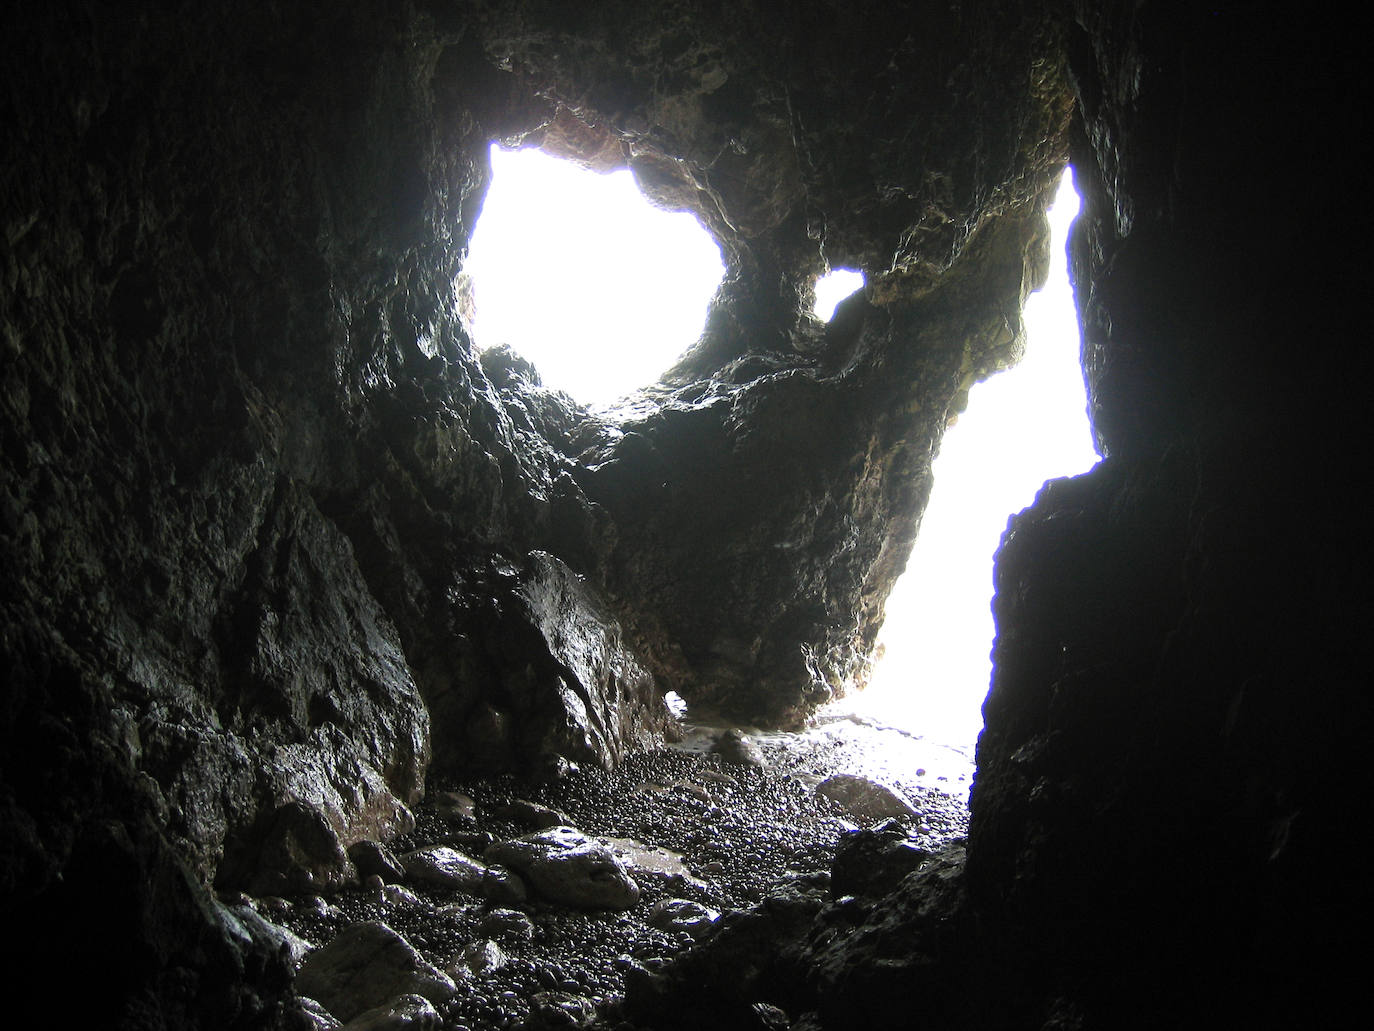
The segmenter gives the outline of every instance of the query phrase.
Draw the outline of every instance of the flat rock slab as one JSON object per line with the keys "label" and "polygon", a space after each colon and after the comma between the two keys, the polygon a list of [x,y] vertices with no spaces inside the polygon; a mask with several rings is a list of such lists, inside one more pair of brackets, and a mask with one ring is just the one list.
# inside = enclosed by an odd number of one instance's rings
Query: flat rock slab
{"label": "flat rock slab", "polygon": [[300,994],[317,1000],[334,1016],[346,1022],[370,1010],[387,1005],[400,995],[421,995],[436,1005],[444,1002],[456,992],[455,984],[449,977],[425,961],[400,934],[380,922],[364,922],[349,926],[327,944],[309,955],[297,975],[296,988]]}
{"label": "flat rock slab", "polygon": [[850,774],[834,774],[815,786],[815,793],[836,803],[856,819],[869,822],[893,818],[902,819],[919,818],[919,813],[909,800],[891,788],[861,776]]}
{"label": "flat rock slab", "polygon": [[539,894],[552,901],[577,908],[622,910],[631,908],[639,900],[640,888],[612,848],[571,827],[561,826],[493,844],[483,853],[486,862],[504,864],[519,873]]}
{"label": "flat rock slab", "polygon": [[656,882],[666,888],[676,890],[688,885],[705,888],[706,884],[695,878],[685,864],[682,855],[660,846],[647,844],[633,839],[610,837],[598,837],[598,841],[607,846],[615,853],[634,880],[642,885],[649,881]]}

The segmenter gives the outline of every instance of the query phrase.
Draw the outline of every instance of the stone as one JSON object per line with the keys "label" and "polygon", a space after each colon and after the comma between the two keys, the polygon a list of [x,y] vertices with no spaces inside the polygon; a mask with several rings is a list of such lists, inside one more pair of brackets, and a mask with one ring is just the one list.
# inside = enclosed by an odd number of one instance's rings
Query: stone
{"label": "stone", "polygon": [[531,941],[536,933],[533,923],[525,913],[510,909],[495,908],[485,914],[479,924],[479,931],[484,934],[492,935],[508,941]]}
{"label": "stone", "polygon": [[417,994],[405,994],[396,997],[387,1003],[363,1012],[343,1025],[343,1031],[440,1031],[443,1024],[442,1018],[429,999]]}
{"label": "stone", "polygon": [[400,861],[408,878],[414,882],[432,887],[461,891],[481,897],[488,871],[486,865],[448,846],[432,846],[407,853],[400,857]]}
{"label": "stone", "polygon": [[270,819],[269,828],[262,839],[254,873],[247,890],[253,895],[300,894],[338,890],[358,883],[358,874],[336,833],[323,812],[301,802],[290,802],[278,809]]}
{"label": "stone", "polygon": [[432,845],[401,856],[401,862],[408,877],[416,883],[463,892],[499,903],[523,902],[525,898],[525,885],[518,876],[501,866],[489,866],[445,845]]}
{"label": "stone", "polygon": [[298,967],[313,946],[290,930],[268,920],[254,909],[250,903],[227,907],[227,915],[241,925],[243,929],[254,941],[266,944],[268,948],[285,956],[293,969]]}
{"label": "stone", "polygon": [[922,846],[918,840],[910,836],[897,820],[887,820],[871,828],[847,832],[841,836],[831,868],[830,891],[836,897],[850,895],[876,897],[889,893],[908,875],[933,858],[935,854]]}
{"label": "stone", "polygon": [[642,886],[652,883],[665,890],[677,891],[690,886],[702,888],[707,887],[693,876],[685,864],[682,855],[661,846],[646,844],[635,839],[601,836],[596,839],[612,850],[632,877]]}
{"label": "stone", "polygon": [[398,995],[417,994],[439,1005],[453,995],[456,986],[449,977],[425,961],[404,937],[383,923],[369,921],[350,925],[328,943],[308,956],[297,974],[296,987],[299,992],[317,1000],[332,1014],[346,1022],[366,1011],[387,1004]]}
{"label": "stone", "polygon": [[363,877],[374,875],[378,876],[387,883],[397,883],[404,879],[406,872],[403,866],[384,844],[366,839],[355,843],[348,848],[348,857],[353,863],[359,875]]}
{"label": "stone", "polygon": [[433,887],[459,891],[485,898],[499,904],[520,903],[526,898],[526,888],[520,878],[509,870],[497,865],[489,866],[448,846],[432,846],[408,853],[401,857],[401,862],[409,878],[418,883]]}
{"label": "stone", "polygon": [[531,998],[531,1016],[526,1026],[532,1031],[555,1031],[559,1029],[588,1027],[595,1016],[595,1008],[590,1000],[582,996],[559,991],[536,992]]}
{"label": "stone", "polygon": [[713,745],[712,752],[733,763],[760,768],[766,767],[767,762],[762,752],[742,731],[733,728],[723,732]]}
{"label": "stone", "polygon": [[295,1020],[292,1026],[300,1028],[304,1031],[334,1031],[342,1026],[340,1021],[327,1011],[318,1001],[305,996],[298,996],[293,1008]]}
{"label": "stone", "polygon": [[491,864],[487,870],[487,876],[483,883],[483,897],[495,905],[516,905],[525,902],[528,896],[526,885],[520,876],[500,864]]}
{"label": "stone", "polygon": [[502,968],[509,960],[496,941],[486,940],[472,943],[466,947],[450,961],[445,971],[456,980],[482,977]]}
{"label": "stone", "polygon": [[614,851],[572,827],[557,827],[494,844],[483,853],[486,861],[506,865],[521,875],[535,891],[549,900],[577,908],[600,909],[629,909],[638,901],[640,892],[638,886]]}
{"label": "stone", "polygon": [[648,919],[650,925],[665,931],[686,933],[694,939],[700,939],[709,933],[721,916],[719,911],[687,899],[668,898],[657,901],[651,909]]}
{"label": "stone", "polygon": [[377,889],[374,898],[377,903],[391,907],[414,908],[427,908],[427,903],[413,892],[402,885],[396,884],[384,884]]}
{"label": "stone", "polygon": [[570,817],[559,810],[523,799],[516,799],[492,807],[489,812],[491,816],[540,830],[571,823]]}
{"label": "stone", "polygon": [[919,819],[919,812],[912,803],[897,791],[868,778],[852,774],[835,774],[822,781],[814,789],[817,796],[828,799],[838,805],[857,820],[871,822],[892,818],[907,819]]}
{"label": "stone", "polygon": [[435,811],[441,818],[451,822],[466,825],[475,823],[477,815],[477,802],[470,796],[460,791],[443,791],[434,796],[430,802]]}

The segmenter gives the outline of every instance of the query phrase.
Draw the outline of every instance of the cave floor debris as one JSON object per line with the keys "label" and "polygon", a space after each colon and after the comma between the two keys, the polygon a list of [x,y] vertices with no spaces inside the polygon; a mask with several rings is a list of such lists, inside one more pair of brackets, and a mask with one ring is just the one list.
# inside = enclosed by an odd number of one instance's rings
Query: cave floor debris
{"label": "cave floor debris", "polygon": [[[555,818],[624,849],[626,839],[656,848],[660,866],[672,868],[680,855],[688,875],[641,871],[639,900],[627,911],[577,910],[532,896],[519,906],[414,882],[345,891],[326,899],[258,900],[258,909],[317,948],[360,921],[378,921],[397,931],[431,965],[452,975],[457,990],[436,1004],[446,1030],[584,1026],[595,1011],[605,1013],[622,996],[627,977],[645,976],[693,945],[702,932],[664,918],[666,899],[686,899],[707,913],[749,908],[774,891],[789,885],[824,895],[839,837],[858,826],[837,804],[812,792],[816,783],[835,773],[862,773],[904,792],[919,813],[908,832],[932,852],[963,837],[967,828],[966,783],[927,784],[933,777],[896,759],[873,757],[875,727],[841,717],[803,734],[749,734],[766,759],[764,768],[732,763],[708,751],[710,727],[693,726],[678,747],[630,757],[614,773],[582,769],[538,784],[509,777],[430,784],[429,800],[448,799],[448,804],[419,806],[415,831],[390,844],[394,854],[446,843],[480,858],[483,841],[511,839]],[[476,806],[453,805],[464,795]]]}

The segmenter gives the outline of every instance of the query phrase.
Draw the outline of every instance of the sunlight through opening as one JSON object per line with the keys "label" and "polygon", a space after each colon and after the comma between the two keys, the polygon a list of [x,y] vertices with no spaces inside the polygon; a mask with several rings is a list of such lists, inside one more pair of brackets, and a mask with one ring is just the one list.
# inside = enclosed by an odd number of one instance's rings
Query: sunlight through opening
{"label": "sunlight through opening", "polygon": [[1026,304],[1027,346],[1021,363],[972,388],[967,409],[947,432],[934,468],[935,484],[907,570],[892,591],[880,643],[884,651],[866,691],[841,705],[963,751],[971,762],[972,746],[982,728],[981,704],[989,688],[994,627],[990,608],[993,556],[1010,515],[1028,506],[1046,479],[1084,473],[1097,462],[1087,418],[1077,322],[1067,272],[1066,245],[1068,227],[1080,206],[1068,171],[1049,214],[1053,236],[1053,262],[1048,283]]}
{"label": "sunlight through opening", "polygon": [[505,343],[536,366],[545,384],[587,404],[608,403],[657,380],[700,336],[708,304],[724,273],[718,245],[692,214],[655,209],[642,195],[628,170],[599,174],[536,150],[508,150],[492,145],[493,176],[464,268],[471,281],[473,335],[481,349]]}
{"label": "sunlight through opening", "polygon": [[861,272],[845,269],[836,269],[817,279],[813,313],[824,321],[829,322],[837,305],[864,286],[864,278]]}

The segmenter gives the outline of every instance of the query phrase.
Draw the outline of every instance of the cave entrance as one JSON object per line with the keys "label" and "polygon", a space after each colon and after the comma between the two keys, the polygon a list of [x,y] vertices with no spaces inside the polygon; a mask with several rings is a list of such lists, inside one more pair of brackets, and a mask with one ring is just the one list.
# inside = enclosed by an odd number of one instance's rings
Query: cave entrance
{"label": "cave entrance", "polygon": [[1053,255],[1049,280],[1026,304],[1027,344],[1022,362],[972,388],[967,409],[947,432],[934,468],[935,485],[907,570],[892,590],[880,642],[882,653],[866,691],[839,704],[951,749],[951,769],[971,772],[973,745],[982,726],[981,704],[989,688],[994,627],[990,608],[993,556],[1010,515],[1028,506],[1045,480],[1085,472],[1098,461],[1087,417],[1078,327],[1067,269],[1067,230],[1080,205],[1067,170],[1050,213]]}
{"label": "cave entrance", "polygon": [[493,175],[464,267],[473,287],[472,321],[476,343],[481,349],[504,343],[535,364],[547,387],[563,390],[585,405],[607,404],[657,380],[700,336],[708,304],[724,273],[719,246],[693,214],[657,209],[642,195],[628,169],[599,173],[534,149],[509,150],[491,146]]}

